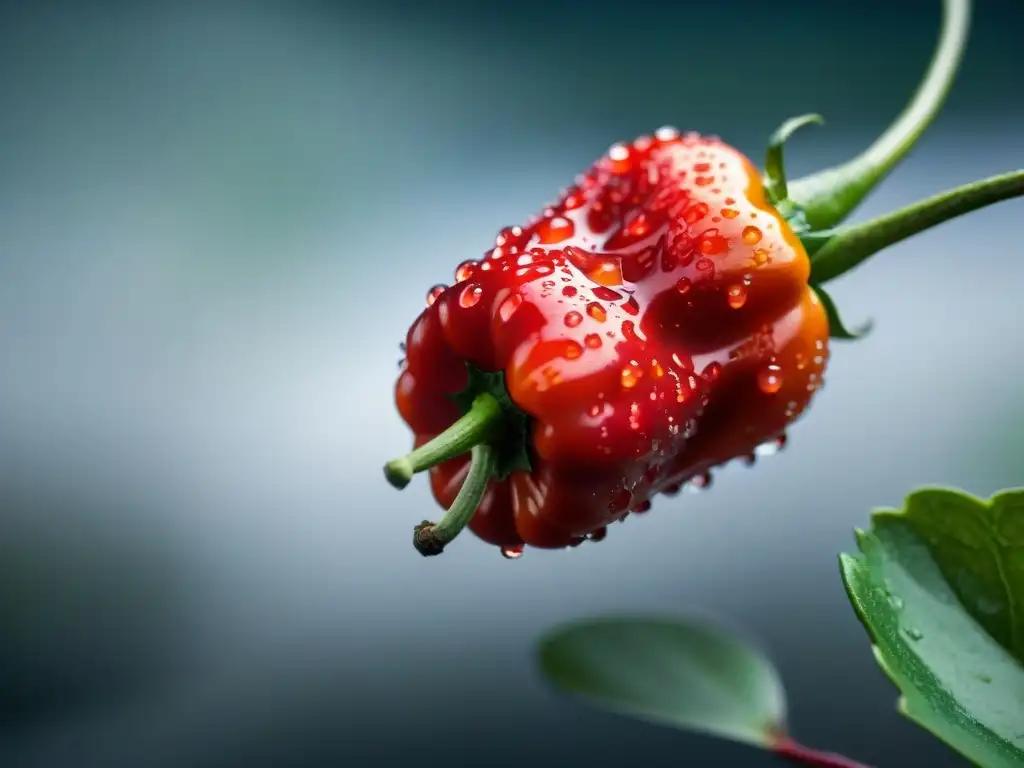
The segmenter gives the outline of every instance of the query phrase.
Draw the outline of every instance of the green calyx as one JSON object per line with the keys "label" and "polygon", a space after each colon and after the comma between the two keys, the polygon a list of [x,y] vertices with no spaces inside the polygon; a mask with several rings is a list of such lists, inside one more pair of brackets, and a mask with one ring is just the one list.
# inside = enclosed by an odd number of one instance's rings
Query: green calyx
{"label": "green calyx", "polygon": [[833,338],[850,339],[861,337],[867,328],[852,332],[845,329],[830,298],[820,289],[820,285],[841,275],[887,247],[954,218],[1000,201],[1024,195],[1024,169],[963,185],[897,211],[855,226],[841,226],[868,194],[901,162],[940,110],[956,76],[967,42],[971,12],[971,0],[943,0],[942,28],[932,61],[914,97],[892,125],[860,155],[841,165],[790,182],[786,179],[782,147],[797,130],[809,124],[823,124],[821,116],[811,114],[789,119],[778,128],[769,140],[765,163],[764,183],[768,198],[800,238],[812,262],[811,281],[827,309]]}
{"label": "green calyx", "polygon": [[390,461],[384,466],[384,474],[393,486],[400,489],[408,485],[414,475],[469,452],[471,457],[468,473],[455,500],[438,523],[424,521],[415,527],[414,544],[424,557],[439,554],[470,522],[492,480],[503,480],[514,471],[530,471],[528,417],[509,398],[503,372],[486,372],[467,363],[468,383],[460,392],[450,396],[462,412],[462,416],[447,429],[407,455]]}
{"label": "green calyx", "polygon": [[507,390],[504,371],[487,372],[467,363],[468,378],[467,385],[459,392],[450,396],[466,415],[482,393],[493,397],[501,411],[500,424],[489,442],[496,456],[491,478],[501,481],[514,471],[531,471],[529,452],[529,420],[526,414],[512,402]]}

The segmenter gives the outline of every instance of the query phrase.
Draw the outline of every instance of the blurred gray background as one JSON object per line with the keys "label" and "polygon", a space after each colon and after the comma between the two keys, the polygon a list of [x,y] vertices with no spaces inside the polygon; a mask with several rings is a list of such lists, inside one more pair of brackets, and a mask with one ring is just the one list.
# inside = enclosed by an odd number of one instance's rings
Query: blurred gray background
{"label": "blurred gray background", "polygon": [[[1021,482],[1020,311],[1024,203],[1012,201],[944,226],[883,254],[833,287],[848,322],[876,319],[876,333],[862,344],[836,345],[825,388],[780,455],[717,472],[713,491],[659,501],[650,515],[613,527],[607,541],[566,552],[529,551],[515,563],[469,536],[439,559],[423,560],[410,548],[410,526],[436,511],[423,479],[399,495],[382,480],[379,465],[410,442],[391,399],[400,342],[430,286],[485,250],[500,227],[524,220],[614,142],[669,124],[719,134],[760,162],[765,138],[784,117],[818,110],[829,124],[802,132],[788,152],[793,174],[841,161],[868,143],[896,113],[924,70],[937,30],[940,2],[588,2],[525,0],[478,3],[377,2],[3,4],[0,17],[0,765],[86,768],[381,765],[773,765],[775,759],[741,747],[596,713],[551,693],[536,676],[531,643],[559,620],[620,611],[698,614],[741,630],[772,654],[788,684],[793,730],[804,741],[880,765],[960,766],[953,753],[895,713],[895,692],[879,670],[843,592],[835,559],[874,506],[894,505],[920,483],[954,484],[983,495]],[[978,0],[971,46],[947,109],[905,165],[863,206],[859,219],[985,175],[1024,166],[1022,3]]]}

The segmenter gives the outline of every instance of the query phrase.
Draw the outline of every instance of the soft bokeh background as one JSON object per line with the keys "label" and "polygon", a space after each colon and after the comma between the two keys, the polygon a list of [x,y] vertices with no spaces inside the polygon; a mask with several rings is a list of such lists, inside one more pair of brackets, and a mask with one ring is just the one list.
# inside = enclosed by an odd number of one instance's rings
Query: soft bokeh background
{"label": "soft bokeh background", "polygon": [[[760,160],[764,138],[786,116],[819,110],[829,125],[804,131],[788,152],[794,173],[842,160],[866,144],[896,112],[924,69],[937,29],[939,1],[666,3],[517,0],[480,3],[373,2],[3,4],[0,31],[0,765],[78,768],[381,765],[774,765],[755,751],[596,713],[552,694],[535,675],[531,642],[559,620],[623,610],[706,615],[753,636],[777,661],[791,694],[793,730],[806,741],[881,765],[959,766],[960,760],[894,712],[895,693],[878,669],[842,590],[835,558],[874,506],[895,504],[916,485],[947,482],[984,494],[1021,482],[1020,295],[1024,287],[1020,202],[1002,204],[898,246],[833,287],[849,322],[874,317],[878,329],[867,343],[837,346],[824,389],[780,456],[718,472],[713,492],[662,500],[651,514],[614,527],[605,543],[508,561],[470,536],[431,561],[412,552],[409,527],[435,510],[423,480],[398,495],[382,481],[380,463],[409,444],[391,401],[399,343],[430,285],[487,248],[499,227],[525,219],[614,141],[670,124],[719,134]],[[970,52],[947,109],[912,157],[861,210],[864,217],[984,175],[1024,166],[1022,4],[979,0]]]}

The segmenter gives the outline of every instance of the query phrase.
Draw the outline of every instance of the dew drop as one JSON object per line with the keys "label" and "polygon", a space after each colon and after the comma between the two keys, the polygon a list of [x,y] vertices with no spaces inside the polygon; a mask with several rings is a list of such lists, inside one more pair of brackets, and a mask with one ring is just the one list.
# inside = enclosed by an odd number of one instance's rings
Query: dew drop
{"label": "dew drop", "polygon": [[712,361],[702,372],[702,377],[709,381],[714,381],[722,374],[722,365],[716,361]]}
{"label": "dew drop", "polygon": [[565,349],[563,354],[565,358],[571,360],[579,358],[583,352],[583,347],[574,341],[568,340],[566,343]]}
{"label": "dew drop", "polygon": [[596,302],[590,302],[586,308],[587,314],[598,322],[603,322],[607,319],[607,314],[604,308]]}
{"label": "dew drop", "polygon": [[574,225],[572,221],[561,216],[555,216],[544,222],[537,228],[537,232],[540,242],[544,244],[555,244],[570,238],[574,233]]}
{"label": "dew drop", "polygon": [[639,379],[643,376],[643,372],[639,365],[636,361],[631,361],[621,369],[621,386],[625,389],[633,388],[638,383]]}
{"label": "dew drop", "polygon": [[679,138],[679,131],[675,127],[669,126],[664,126],[655,131],[655,137],[662,142],[669,142]]}
{"label": "dew drop", "polygon": [[479,262],[475,260],[467,260],[459,264],[455,272],[455,278],[457,282],[462,282],[469,279],[474,273],[479,265]]}
{"label": "dew drop", "polygon": [[698,250],[705,255],[717,255],[722,253],[726,250],[728,243],[726,238],[718,234],[716,230],[709,230],[698,240]]}
{"label": "dew drop", "polygon": [[595,349],[602,347],[602,342],[601,337],[597,334],[592,333],[585,336],[584,341],[586,348]]}
{"label": "dew drop", "polygon": [[443,284],[436,284],[429,289],[426,295],[426,304],[428,307],[433,305],[440,296],[447,288],[447,286]]}
{"label": "dew drop", "polygon": [[480,300],[483,290],[478,284],[470,284],[462,292],[459,299],[460,305],[465,308],[470,308],[476,305]]}
{"label": "dew drop", "polygon": [[524,549],[523,545],[516,545],[514,546],[510,546],[502,547],[500,551],[502,555],[505,559],[514,560],[521,558],[523,554]]}
{"label": "dew drop", "polygon": [[704,218],[709,212],[709,206],[703,202],[699,202],[687,208],[683,213],[683,218],[686,223],[692,225]]}
{"label": "dew drop", "polygon": [[729,219],[733,219],[737,217],[740,213],[736,209],[728,208],[721,209],[721,214],[724,218]]}
{"label": "dew drop", "polygon": [[758,372],[757,380],[759,389],[766,394],[776,394],[782,388],[783,380],[780,367],[775,364],[769,364]]}
{"label": "dew drop", "polygon": [[616,301],[621,299],[622,295],[618,292],[610,288],[603,286],[598,286],[592,290],[595,297],[601,300],[608,301]]}
{"label": "dew drop", "polygon": [[731,308],[736,309],[743,307],[747,299],[747,290],[745,286],[741,284],[733,284],[727,288],[726,293],[727,303]]}
{"label": "dew drop", "polygon": [[890,594],[889,597],[889,602],[894,610],[899,611],[904,608],[904,603],[903,599],[896,595]]}
{"label": "dew drop", "polygon": [[686,484],[691,488],[697,491],[707,490],[712,484],[712,477],[711,472],[707,471],[703,473],[695,476]]}
{"label": "dew drop", "polygon": [[756,245],[762,238],[762,233],[760,229],[754,226],[746,226],[742,232],[742,239],[745,244],[750,245]]}
{"label": "dew drop", "polygon": [[628,172],[632,165],[632,159],[631,150],[625,143],[619,142],[610,147],[607,155],[611,168],[614,173],[621,174]]}
{"label": "dew drop", "polygon": [[518,293],[512,293],[502,303],[499,308],[498,314],[502,322],[508,322],[517,309],[522,305],[524,300],[522,294]]}
{"label": "dew drop", "polygon": [[582,322],[583,318],[579,312],[571,311],[565,315],[564,320],[565,325],[571,328],[579,326]]}
{"label": "dew drop", "polygon": [[685,277],[681,277],[676,284],[676,290],[680,293],[685,294],[691,289],[692,285],[691,281]]}
{"label": "dew drop", "polygon": [[758,248],[753,253],[753,258],[755,265],[762,266],[769,262],[769,254],[767,250]]}
{"label": "dew drop", "polygon": [[599,542],[605,539],[607,535],[607,528],[603,526],[586,535],[586,539],[592,542]]}
{"label": "dew drop", "polygon": [[631,511],[636,514],[642,514],[648,512],[652,506],[652,502],[648,500],[644,500]]}
{"label": "dew drop", "polygon": [[577,189],[569,189],[562,202],[562,206],[566,211],[573,210],[580,207],[585,201],[584,195]]}
{"label": "dew drop", "polygon": [[923,632],[916,628],[908,627],[903,629],[905,633],[911,640],[918,641],[924,638]]}
{"label": "dew drop", "polygon": [[674,483],[667,485],[662,489],[662,493],[666,495],[673,496],[679,494],[682,489],[682,485],[679,483]]}
{"label": "dew drop", "polygon": [[562,290],[562,294],[567,297],[572,297],[576,295],[577,291],[576,287],[570,286],[565,286]]}

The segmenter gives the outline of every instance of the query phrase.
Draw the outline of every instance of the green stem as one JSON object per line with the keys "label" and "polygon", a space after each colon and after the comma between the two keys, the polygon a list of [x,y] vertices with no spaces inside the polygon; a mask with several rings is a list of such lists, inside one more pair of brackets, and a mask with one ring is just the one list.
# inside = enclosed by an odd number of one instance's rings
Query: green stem
{"label": "green stem", "polygon": [[864,152],[846,163],[789,183],[789,198],[802,209],[807,223],[811,229],[828,229],[842,222],[874,187],[902,160],[934,118],[943,104],[957,73],[969,32],[971,0],[944,0],[942,28],[938,44],[925,77],[912,100],[893,124]]}
{"label": "green stem", "polygon": [[438,555],[468,525],[480,504],[496,469],[497,459],[495,450],[484,442],[473,447],[470,468],[467,476],[454,501],[438,523],[424,521],[415,527],[414,545],[419,552],[425,556]]}
{"label": "green stem", "polygon": [[385,466],[384,473],[389,482],[396,488],[404,488],[411,480],[413,475],[469,451],[489,438],[502,418],[502,408],[498,400],[490,393],[482,393],[476,397],[470,409],[447,429],[406,456],[389,461]]}
{"label": "green stem", "polygon": [[887,247],[949,220],[995,203],[1024,195],[1024,170],[1018,170],[958,187],[902,209],[867,222],[837,230],[817,251],[813,257],[810,281],[814,284],[822,284],[849,271],[874,254]]}

